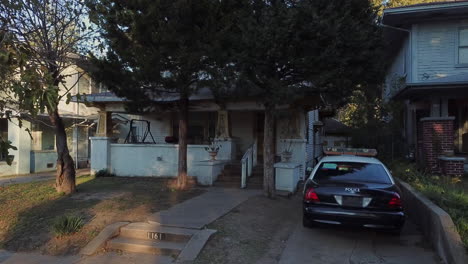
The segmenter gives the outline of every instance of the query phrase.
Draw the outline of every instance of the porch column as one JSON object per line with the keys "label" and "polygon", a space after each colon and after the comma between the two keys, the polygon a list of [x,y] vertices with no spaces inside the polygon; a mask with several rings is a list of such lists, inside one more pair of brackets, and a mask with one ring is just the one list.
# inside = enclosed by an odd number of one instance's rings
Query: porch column
{"label": "porch column", "polygon": [[229,118],[229,114],[227,110],[219,110],[218,115],[215,133],[216,137],[214,141],[220,148],[216,159],[223,160],[231,160],[235,159],[236,153],[236,145],[233,138],[231,138],[230,133]]}
{"label": "porch column", "polygon": [[216,138],[230,138],[229,116],[227,110],[219,110],[218,113],[217,123],[216,130]]}
{"label": "porch column", "polygon": [[110,165],[110,136],[112,135],[111,112],[103,111],[99,111],[99,117],[97,126],[96,137],[90,137],[91,145],[91,158],[90,156],[91,163],[90,165],[91,169],[91,173],[94,174],[101,170],[111,170]]}
{"label": "porch column", "polygon": [[107,111],[99,111],[98,116],[99,114],[98,121],[96,135],[96,136],[101,137],[110,137],[112,133],[112,113]]}
{"label": "porch column", "polygon": [[454,132],[453,125],[455,117],[427,117],[420,120],[421,125],[420,125],[422,140],[422,157],[424,160],[426,167],[433,173],[440,172],[439,167],[438,160],[440,156],[444,156],[448,152],[454,152]]}

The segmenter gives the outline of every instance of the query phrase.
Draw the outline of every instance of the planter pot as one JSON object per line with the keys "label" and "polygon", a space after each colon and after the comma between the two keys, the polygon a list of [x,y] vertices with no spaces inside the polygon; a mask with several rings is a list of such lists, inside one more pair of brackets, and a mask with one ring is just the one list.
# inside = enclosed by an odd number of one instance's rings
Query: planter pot
{"label": "planter pot", "polygon": [[9,155],[7,156],[7,160],[10,164],[11,163],[14,161],[15,155]]}
{"label": "planter pot", "polygon": [[210,156],[212,161],[216,160],[216,158],[218,151],[210,151],[208,152]]}
{"label": "planter pot", "polygon": [[281,154],[282,162],[290,162],[290,161],[292,157],[292,153],[290,152],[284,152]]}

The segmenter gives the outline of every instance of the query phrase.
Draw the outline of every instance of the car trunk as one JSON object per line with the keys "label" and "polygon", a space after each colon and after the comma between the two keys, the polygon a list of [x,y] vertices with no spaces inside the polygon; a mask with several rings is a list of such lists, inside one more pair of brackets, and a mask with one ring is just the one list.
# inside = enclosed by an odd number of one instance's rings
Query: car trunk
{"label": "car trunk", "polygon": [[339,182],[335,181],[333,182],[323,182],[314,188],[320,201],[315,204],[355,209],[359,208],[373,210],[371,209],[386,210],[391,210],[387,205],[394,195],[395,191],[395,187],[391,184],[368,183],[348,182]]}

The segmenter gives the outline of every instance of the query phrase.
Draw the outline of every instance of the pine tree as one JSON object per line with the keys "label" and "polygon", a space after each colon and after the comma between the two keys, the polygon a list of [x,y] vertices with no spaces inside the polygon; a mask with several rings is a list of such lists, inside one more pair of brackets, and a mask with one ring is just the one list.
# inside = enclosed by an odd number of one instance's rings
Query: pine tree
{"label": "pine tree", "polygon": [[219,1],[203,0],[128,0],[124,1],[110,0],[90,1],[88,6],[92,9],[91,20],[101,28],[107,51],[103,58],[95,58],[94,62],[98,69],[94,76],[119,96],[124,97],[139,105],[154,105],[154,99],[170,95],[178,95],[179,128],[178,187],[182,189],[186,188],[187,176],[187,132],[189,101],[189,97],[201,87],[223,80],[219,65],[228,65],[219,58],[226,58],[221,43],[226,17],[223,12],[234,6],[236,2],[223,1],[223,8]]}
{"label": "pine tree", "polygon": [[256,96],[265,109],[264,164],[264,191],[266,196],[271,197],[276,196],[273,176],[275,111],[279,105],[292,104],[298,99],[310,95],[319,96],[336,105],[342,105],[355,88],[372,83],[379,83],[382,79],[382,67],[378,58],[382,49],[381,32],[377,24],[377,11],[369,1],[355,0],[344,1],[338,0],[304,0],[300,1],[276,0],[270,1],[260,0],[246,1],[249,5],[242,14],[237,44],[238,52],[235,56],[238,61],[237,65],[242,86]]}

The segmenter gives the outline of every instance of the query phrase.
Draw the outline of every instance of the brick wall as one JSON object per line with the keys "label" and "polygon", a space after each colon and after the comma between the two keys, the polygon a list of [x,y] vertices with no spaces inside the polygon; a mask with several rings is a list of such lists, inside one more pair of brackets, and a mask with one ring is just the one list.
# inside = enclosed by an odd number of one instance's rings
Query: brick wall
{"label": "brick wall", "polygon": [[450,158],[446,159],[440,159],[439,163],[440,165],[440,173],[444,175],[451,176],[459,176],[463,175],[464,171],[464,159],[457,158],[457,160],[450,160]]}
{"label": "brick wall", "polygon": [[446,151],[454,151],[454,139],[453,118],[447,117],[445,118],[425,118],[421,119],[422,137],[422,150],[425,166],[433,173],[440,172],[439,167],[438,157],[442,155]]}
{"label": "brick wall", "polygon": [[417,125],[417,150],[415,156],[416,154],[416,160],[419,164],[421,167],[425,167],[425,160],[423,146],[423,127],[422,122],[418,122]]}

